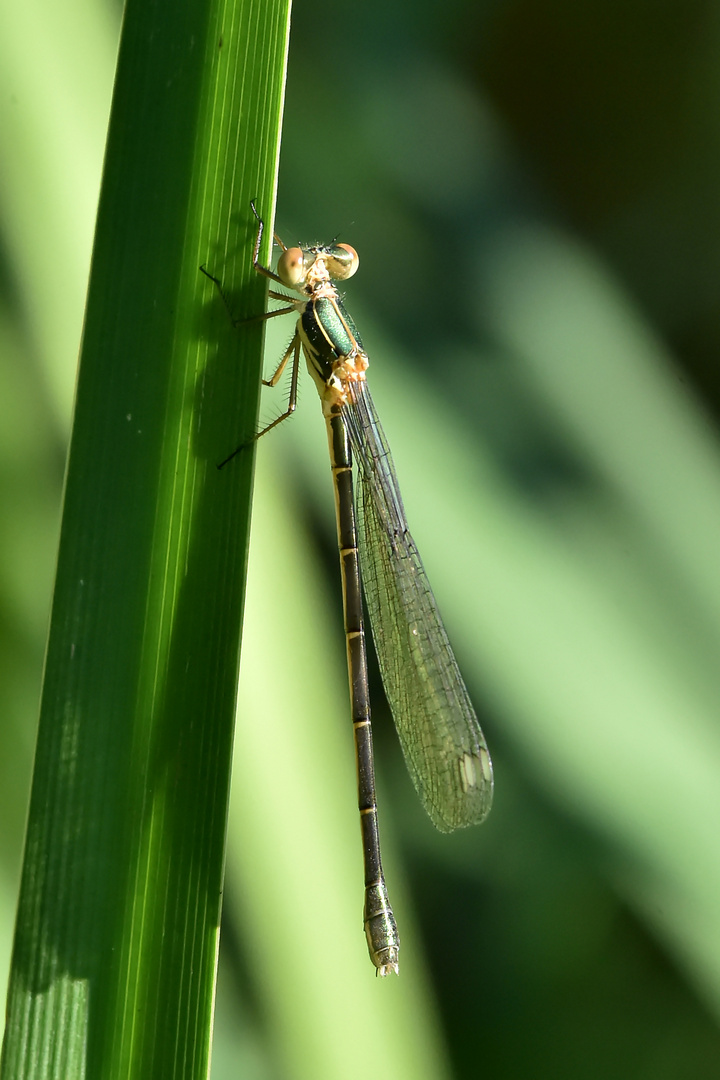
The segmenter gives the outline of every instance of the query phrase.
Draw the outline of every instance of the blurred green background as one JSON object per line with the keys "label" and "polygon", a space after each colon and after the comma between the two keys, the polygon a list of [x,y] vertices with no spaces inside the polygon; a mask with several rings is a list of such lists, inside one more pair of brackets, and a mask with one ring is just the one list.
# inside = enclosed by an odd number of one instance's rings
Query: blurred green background
{"label": "blurred green background", "polygon": [[[720,1002],[720,683],[720,454],[716,430],[720,328],[720,142],[717,135],[720,8],[705,3],[509,2],[298,3],[293,16],[277,225],[285,242],[344,239],[359,250],[362,267],[345,292],[371,358],[371,388],[394,452],[409,517],[495,760],[497,801],[485,827],[448,838],[435,833],[413,794],[374,669],[379,788],[388,880],[403,938],[400,980],[374,981],[361,930],[362,886],[329,471],[316,391],[304,379],[298,416],[259,446],[250,584],[245,624],[213,1078],[349,1077],[373,1069],[374,1029],[347,1014],[359,997],[422,993],[415,1062],[404,1045],[388,1075],[451,1077],[658,1078],[718,1076]],[[9,960],[77,356],[120,17],[118,6],[97,0],[3,2],[0,6],[0,409],[0,964],[4,980]],[[330,827],[358,886],[341,905],[356,935],[355,952],[316,951],[325,895],[336,889],[296,808],[302,796],[321,814],[326,791],[337,791],[346,809]],[[263,959],[267,934],[305,943],[306,959],[283,980],[269,978]],[[253,849],[256,815],[277,823],[276,844]],[[268,366],[286,345],[293,325],[268,327]],[[260,420],[276,416],[282,405],[267,391]],[[324,765],[326,745],[337,744],[341,770]]]}

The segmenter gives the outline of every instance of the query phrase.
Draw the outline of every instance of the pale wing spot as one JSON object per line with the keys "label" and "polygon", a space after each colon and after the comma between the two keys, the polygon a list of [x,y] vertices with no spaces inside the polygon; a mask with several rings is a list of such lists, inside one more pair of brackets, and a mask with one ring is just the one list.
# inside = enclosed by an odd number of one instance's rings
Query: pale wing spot
{"label": "pale wing spot", "polygon": [[466,793],[477,786],[477,776],[475,759],[472,755],[465,753],[458,762],[461,786]]}
{"label": "pale wing spot", "polygon": [[492,782],[493,776],[492,767],[488,750],[481,746],[479,753],[480,766],[483,778],[486,782]]}

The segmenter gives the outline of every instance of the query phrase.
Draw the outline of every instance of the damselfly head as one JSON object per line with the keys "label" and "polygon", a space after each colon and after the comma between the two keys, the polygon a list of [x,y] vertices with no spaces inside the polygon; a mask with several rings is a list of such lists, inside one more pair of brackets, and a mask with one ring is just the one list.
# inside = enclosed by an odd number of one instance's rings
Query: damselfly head
{"label": "damselfly head", "polygon": [[278,259],[277,273],[284,284],[293,289],[302,290],[308,281],[309,273],[314,267],[316,279],[346,280],[356,273],[359,263],[359,257],[354,248],[346,244],[332,244],[334,245],[302,248],[292,247],[285,250]]}
{"label": "damselfly head", "polygon": [[314,260],[314,256],[308,261],[306,256],[310,253],[299,247],[291,247],[284,250],[278,261],[277,270],[278,275],[287,286],[296,290],[304,283],[309,267]]}
{"label": "damselfly head", "polygon": [[317,254],[324,259],[330,278],[334,280],[346,280],[355,274],[359,265],[359,257],[355,249],[349,245],[341,243],[323,249]]}

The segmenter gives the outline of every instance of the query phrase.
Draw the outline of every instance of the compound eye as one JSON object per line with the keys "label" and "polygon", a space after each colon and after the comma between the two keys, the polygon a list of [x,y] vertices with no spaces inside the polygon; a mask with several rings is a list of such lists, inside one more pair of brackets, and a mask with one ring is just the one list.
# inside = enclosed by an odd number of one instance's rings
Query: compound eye
{"label": "compound eye", "polygon": [[346,244],[337,244],[332,247],[326,261],[328,272],[331,278],[335,280],[346,280],[355,274],[359,265],[359,257],[354,248]]}
{"label": "compound eye", "polygon": [[303,284],[308,270],[306,263],[304,250],[298,247],[292,247],[285,250],[278,261],[277,270],[278,275],[287,286],[294,289]]}

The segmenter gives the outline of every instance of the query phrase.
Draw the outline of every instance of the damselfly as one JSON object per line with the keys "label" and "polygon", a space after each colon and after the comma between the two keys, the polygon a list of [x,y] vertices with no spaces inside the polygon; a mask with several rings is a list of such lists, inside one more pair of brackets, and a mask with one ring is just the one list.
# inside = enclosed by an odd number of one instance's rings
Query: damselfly
{"label": "damselfly", "polygon": [[[345,243],[288,248],[274,235],[282,250],[276,273],[258,262],[264,226],[253,205],[258,224],[253,261],[254,269],[274,282],[303,294],[302,301],[270,289],[269,297],[287,304],[259,317],[270,318],[294,312],[299,314],[294,337],[271,378],[263,382],[274,387],[291,361],[291,382],[287,410],[258,434],[263,435],[295,411],[301,351],[319,392],[327,428],[336,505],[352,720],[354,729],[365,880],[364,926],[371,958],[380,976],[398,970],[399,937],[383,873],[379,841],[360,571],[383,683],[413,783],[433,823],[443,832],[481,822],[490,810],[493,788],[492,765],[485,741],[455,659],[415,543],[408,528],[393,461],[366,382],[368,359],[353,320],[346,310],[334,282],[347,280],[358,270],[357,251]],[[353,493],[352,454],[360,467],[357,503]]]}

